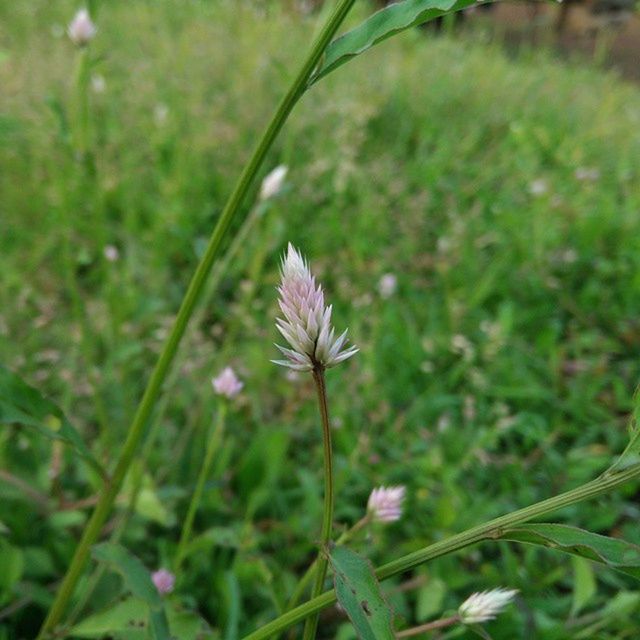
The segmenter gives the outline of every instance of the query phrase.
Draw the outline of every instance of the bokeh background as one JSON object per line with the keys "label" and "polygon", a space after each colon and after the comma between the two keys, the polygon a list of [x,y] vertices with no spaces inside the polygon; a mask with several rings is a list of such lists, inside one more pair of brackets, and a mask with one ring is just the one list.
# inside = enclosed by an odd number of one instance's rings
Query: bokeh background
{"label": "bokeh background", "polygon": [[[172,597],[175,607],[197,611],[212,627],[201,636],[235,640],[276,615],[312,557],[321,513],[321,441],[313,385],[273,365],[279,255],[290,240],[306,255],[334,307],[335,325],[348,328],[361,353],[327,375],[335,439],[338,531],[361,518],[371,488],[404,483],[409,494],[401,521],[369,530],[354,546],[378,564],[496,516],[584,483],[605,469],[625,444],[634,391],[640,377],[640,153],[639,26],[631,7],[595,11],[593,5],[502,4],[389,40],[317,84],[294,111],[260,175],[282,163],[290,168],[280,195],[259,206],[257,185],[244,211],[262,211],[229,268],[220,269],[189,330],[165,396],[149,427],[158,433],[133,468],[144,489],[120,540],[151,569],[170,564],[218,400],[209,381],[226,365],[234,366],[246,386],[229,413],[226,439],[196,521],[197,539]],[[0,4],[0,361],[61,405],[97,456],[106,463],[114,459],[191,275],[239,172],[320,23],[324,7],[298,3],[213,0],[113,0],[93,3],[98,34],[89,47],[89,164],[75,149],[77,51],[65,34],[78,5],[70,1],[25,0]],[[494,639],[636,638],[640,624],[640,590],[632,578],[548,551],[501,542],[470,548],[384,584],[398,619],[417,624],[452,610],[471,592],[503,585],[521,590],[517,603],[486,628]],[[28,430],[3,425],[0,441],[0,639],[32,638],[68,563],[100,483],[73,454]],[[554,519],[639,543],[637,487],[631,486],[555,514]],[[108,609],[121,594],[118,577],[105,573],[90,601],[75,607],[77,619]],[[344,615],[334,608],[322,617],[320,638],[354,638]],[[128,482],[105,534],[119,529],[133,487]],[[347,23],[353,27],[376,7],[362,0]],[[471,638],[473,633],[459,627],[434,638]]]}

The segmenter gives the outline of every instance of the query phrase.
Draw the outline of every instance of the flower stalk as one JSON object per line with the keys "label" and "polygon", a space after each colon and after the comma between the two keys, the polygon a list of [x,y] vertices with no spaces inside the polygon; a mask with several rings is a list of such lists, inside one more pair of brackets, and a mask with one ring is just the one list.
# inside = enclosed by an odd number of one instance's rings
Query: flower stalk
{"label": "flower stalk", "polygon": [[[449,554],[483,540],[498,539],[504,530],[557,510],[606,493],[627,482],[640,479],[640,463],[619,472],[600,477],[579,487],[494,519],[404,556],[382,566],[376,570],[376,575],[379,580],[384,580],[412,569],[426,562]],[[286,613],[246,636],[241,640],[264,640],[302,621],[335,603],[337,598],[333,590],[322,594]]]}
{"label": "flower stalk", "polygon": [[219,406],[216,423],[212,433],[208,440],[207,449],[199,473],[196,484],[187,512],[181,532],[175,558],[174,569],[178,572],[185,557],[186,552],[186,548],[191,538],[194,520],[201,501],[207,479],[210,473],[215,454],[220,448],[223,438],[227,406],[226,401],[222,401]]}
{"label": "flower stalk", "polygon": [[294,107],[308,87],[308,82],[324,51],[354,4],[355,0],[340,0],[319,33],[287,92],[282,99],[244,169],[213,231],[205,252],[193,276],[181,305],[174,325],[155,366],[129,429],[110,480],[106,482],[97,505],[84,530],[53,603],[38,635],[38,640],[42,639],[60,623],[87,561],[91,547],[99,537],[105,522],[111,511],[155,407],[187,326],[190,320],[226,234],[273,143]]}
{"label": "flower stalk", "polygon": [[[313,370],[313,377],[316,387],[318,397],[323,433],[324,475],[324,504],[322,526],[320,542],[320,550],[316,561],[317,565],[312,593],[312,598],[319,596],[322,592],[327,571],[328,559],[324,552],[331,539],[334,499],[331,434],[330,427],[324,369],[323,365],[317,365]],[[313,640],[316,634],[319,618],[319,612],[309,617],[306,622],[302,640]]]}

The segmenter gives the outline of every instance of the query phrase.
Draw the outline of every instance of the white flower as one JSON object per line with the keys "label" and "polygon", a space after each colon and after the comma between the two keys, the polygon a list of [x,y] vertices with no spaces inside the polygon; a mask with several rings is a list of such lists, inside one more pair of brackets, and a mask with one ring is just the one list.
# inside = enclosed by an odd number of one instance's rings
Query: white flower
{"label": "white flower", "polygon": [[226,367],[218,376],[212,379],[212,384],[215,392],[228,398],[233,398],[240,392],[244,385],[238,378],[231,367]]}
{"label": "white flower", "polygon": [[376,521],[385,523],[392,522],[399,520],[402,514],[402,504],[404,500],[406,490],[404,486],[398,486],[386,487],[382,486],[373,490],[370,495],[367,506],[368,511]]}
{"label": "white flower", "polygon": [[531,195],[536,196],[541,196],[545,194],[548,190],[548,185],[545,179],[541,178],[534,180],[530,183],[529,187],[529,191]]}
{"label": "white flower", "polygon": [[87,8],[83,8],[78,10],[68,27],[67,32],[69,37],[74,44],[78,46],[85,46],[95,37],[97,30],[91,19]]}
{"label": "white flower", "polygon": [[284,184],[284,181],[288,172],[288,167],[284,165],[279,165],[269,173],[266,176],[263,180],[261,185],[259,198],[264,201],[279,194]]}
{"label": "white flower", "polygon": [[383,275],[380,279],[378,283],[378,291],[380,295],[383,299],[387,299],[391,297],[396,292],[397,286],[397,278],[393,273],[388,273]]}
{"label": "white flower", "polygon": [[512,590],[501,588],[475,593],[462,603],[458,610],[458,614],[462,623],[467,625],[485,622],[494,619],[513,599],[518,592],[517,590]]}
{"label": "white flower", "polygon": [[299,371],[310,371],[316,368],[322,369],[332,367],[354,355],[359,350],[355,347],[343,348],[346,342],[346,329],[337,339],[331,324],[332,306],[325,307],[324,296],[321,286],[317,285],[306,263],[298,251],[289,242],[287,255],[282,260],[281,275],[281,284],[278,290],[280,295],[279,306],[286,319],[277,319],[276,326],[293,349],[289,349],[276,345],[287,359],[272,362]]}
{"label": "white flower", "polygon": [[103,76],[98,74],[91,75],[91,87],[94,93],[101,94],[105,92],[106,88],[106,81]]}

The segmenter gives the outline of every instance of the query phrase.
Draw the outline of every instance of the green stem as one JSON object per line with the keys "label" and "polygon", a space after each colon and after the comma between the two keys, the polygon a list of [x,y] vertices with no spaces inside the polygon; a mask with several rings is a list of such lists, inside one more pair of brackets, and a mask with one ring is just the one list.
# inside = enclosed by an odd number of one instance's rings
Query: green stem
{"label": "green stem", "polygon": [[[307,570],[299,582],[287,605],[287,610],[293,609],[298,603],[315,574],[318,558],[316,558]],[[363,527],[370,522],[370,517],[367,515],[362,518],[348,530],[341,535],[336,542],[336,545],[342,545],[350,541],[355,533],[356,533]]]}
{"label": "green stem", "polygon": [[[423,563],[448,554],[486,539],[498,539],[506,528],[512,527],[548,513],[603,494],[624,483],[640,478],[640,465],[636,465],[621,472],[599,478],[577,488],[497,518],[444,540],[435,543],[384,565],[376,570],[377,579],[383,580],[407,571]],[[335,592],[331,591],[320,595],[288,612],[243,638],[242,640],[262,640],[282,631],[304,620],[336,602]]]}
{"label": "green stem", "polygon": [[432,630],[445,628],[461,622],[458,614],[450,617],[437,620],[396,633],[396,638],[403,638],[421,634]]}
{"label": "green stem", "polygon": [[[317,565],[314,584],[312,591],[312,598],[319,596],[322,592],[327,571],[328,561],[326,554],[328,545],[331,539],[331,535],[333,516],[334,494],[333,481],[332,458],[331,431],[328,410],[324,370],[322,366],[318,365],[313,370],[313,376],[317,392],[321,417],[323,433],[324,467],[324,506],[319,554],[316,561]],[[319,611],[309,617],[306,621],[302,640],[314,640],[319,619]]]}
{"label": "green stem", "polygon": [[175,558],[175,570],[178,571],[184,558],[186,547],[190,540],[194,521],[202,496],[206,482],[210,472],[213,461],[214,455],[219,449],[222,441],[226,412],[226,402],[223,401],[220,406],[215,426],[208,443],[204,459],[200,470],[195,489],[193,493],[182,529]]}
{"label": "green stem", "polygon": [[110,482],[105,483],[102,494],[77,546],[69,567],[37,638],[41,639],[60,622],[86,563],[91,546],[95,543],[109,514],[130,466],[162,388],[182,338],[223,240],[269,150],[292,110],[308,86],[308,80],[319,61],[324,51],[356,0],[339,0],[338,4],[319,34],[287,93],[283,98],[241,175],[215,227],[204,255],[193,276],[179,310],[175,323],[152,373],[129,430]]}

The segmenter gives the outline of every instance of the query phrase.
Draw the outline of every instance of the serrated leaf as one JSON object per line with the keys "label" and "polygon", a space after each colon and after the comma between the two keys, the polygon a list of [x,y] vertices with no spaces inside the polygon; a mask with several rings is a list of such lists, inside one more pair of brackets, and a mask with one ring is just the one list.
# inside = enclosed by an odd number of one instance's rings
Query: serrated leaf
{"label": "serrated leaf", "polygon": [[474,0],[404,0],[393,4],[377,12],[355,28],[329,44],[316,71],[310,80],[310,85],[348,61],[354,57],[359,55],[380,42],[404,30],[478,3]]}
{"label": "serrated leaf", "polygon": [[47,438],[61,441],[69,445],[104,477],[106,472],[86,446],[80,435],[61,410],[53,402],[46,398],[36,389],[27,384],[20,378],[0,364],[0,423],[9,424],[17,424],[35,429]]}
{"label": "serrated leaf", "polygon": [[133,595],[141,600],[147,605],[148,615],[148,623],[152,638],[159,640],[170,640],[169,629],[163,606],[163,602],[152,580],[149,572],[140,560],[119,544],[103,543],[93,547],[92,552],[95,559],[106,564],[122,576],[126,587]]}
{"label": "serrated leaf", "polygon": [[525,524],[503,531],[500,537],[503,539],[543,546],[588,559],[605,565],[636,578],[640,580],[640,547],[623,540],[600,535],[571,526],[555,524]]}
{"label": "serrated leaf", "polygon": [[329,560],[333,570],[335,588],[338,601],[347,614],[361,640],[394,640],[391,611],[383,598],[371,564],[363,557],[343,546],[335,546],[329,550]]}

